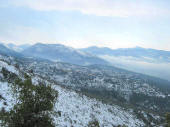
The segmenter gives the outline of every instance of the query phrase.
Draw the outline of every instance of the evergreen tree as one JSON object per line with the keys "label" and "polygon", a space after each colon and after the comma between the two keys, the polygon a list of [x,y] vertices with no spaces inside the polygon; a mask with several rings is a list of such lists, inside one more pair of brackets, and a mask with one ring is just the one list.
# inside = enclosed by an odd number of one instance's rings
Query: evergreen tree
{"label": "evergreen tree", "polygon": [[58,93],[53,89],[49,86],[44,84],[34,85],[32,83],[31,78],[26,78],[28,79],[23,82],[18,79],[16,82],[15,87],[14,87],[17,99],[17,103],[9,112],[3,111],[1,111],[1,113],[0,117],[3,122],[3,126],[14,127],[54,127],[53,121],[51,117],[50,118],[50,114],[52,111],[58,95]]}
{"label": "evergreen tree", "polygon": [[166,116],[166,127],[170,127],[170,113],[167,113]]}

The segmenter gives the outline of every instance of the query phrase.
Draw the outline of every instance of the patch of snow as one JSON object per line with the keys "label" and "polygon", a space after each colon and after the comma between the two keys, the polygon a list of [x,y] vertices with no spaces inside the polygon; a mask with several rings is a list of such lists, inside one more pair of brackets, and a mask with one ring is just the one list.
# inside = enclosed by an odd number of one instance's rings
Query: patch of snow
{"label": "patch of snow", "polygon": [[93,119],[97,119],[101,127],[110,127],[124,124],[131,127],[142,126],[144,125],[144,123],[135,117],[130,111],[126,111],[120,107],[115,105],[108,105],[98,101],[96,99],[92,99],[80,94],[76,93],[77,92],[67,90],[62,88],[58,86],[54,86],[54,87],[59,93],[58,101],[57,102],[55,106],[55,111],[59,111],[61,112],[61,116],[59,117],[55,117],[55,121],[58,126],[62,126],[64,127],[69,126],[73,126],[71,125],[78,127],[87,126],[89,122],[93,120]]}
{"label": "patch of snow", "polygon": [[[14,105],[16,101],[15,100],[14,96],[13,96],[11,87],[8,85],[11,85],[6,82],[0,82],[0,95],[5,99],[1,99],[0,102],[0,110],[3,106],[5,109],[5,110],[9,111]],[[7,104],[8,105],[4,105],[5,101]]]}
{"label": "patch of snow", "polygon": [[4,67],[5,68],[9,71],[16,74],[17,75],[19,75],[19,73],[17,69],[13,66],[12,65],[8,65],[6,62],[2,61],[0,61],[0,70]]}

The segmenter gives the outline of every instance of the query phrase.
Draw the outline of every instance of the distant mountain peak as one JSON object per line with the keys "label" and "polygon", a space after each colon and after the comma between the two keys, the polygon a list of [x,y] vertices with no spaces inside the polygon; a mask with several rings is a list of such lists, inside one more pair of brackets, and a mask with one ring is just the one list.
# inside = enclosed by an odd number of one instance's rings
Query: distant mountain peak
{"label": "distant mountain peak", "polygon": [[22,53],[25,55],[33,57],[37,57],[46,59],[54,61],[60,61],[68,63],[76,64],[81,65],[98,64],[109,64],[106,61],[93,55],[91,55],[89,54],[78,50],[67,46],[65,46],[61,44],[50,44],[36,43],[36,44],[25,50]]}
{"label": "distant mountain peak", "polygon": [[145,49],[143,47],[137,46],[134,48],[141,49]]}

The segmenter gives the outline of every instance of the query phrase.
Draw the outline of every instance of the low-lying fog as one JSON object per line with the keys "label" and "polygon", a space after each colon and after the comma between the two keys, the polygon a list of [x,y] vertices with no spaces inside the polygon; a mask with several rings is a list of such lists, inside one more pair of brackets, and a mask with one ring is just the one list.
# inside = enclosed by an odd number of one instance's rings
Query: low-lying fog
{"label": "low-lying fog", "polygon": [[156,60],[155,59],[145,58],[126,57],[123,56],[119,57],[104,55],[106,56],[99,56],[102,58],[110,62],[115,66],[118,67],[128,70],[141,73],[162,78],[163,79],[169,80],[170,82],[170,63]]}

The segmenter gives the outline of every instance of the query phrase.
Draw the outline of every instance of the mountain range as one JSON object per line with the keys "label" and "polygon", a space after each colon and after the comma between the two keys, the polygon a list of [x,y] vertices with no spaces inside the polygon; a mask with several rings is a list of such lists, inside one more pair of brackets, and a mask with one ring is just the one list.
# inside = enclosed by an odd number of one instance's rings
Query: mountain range
{"label": "mountain range", "polygon": [[[113,49],[106,47],[100,47],[94,46],[86,48],[79,49],[75,49],[71,47],[66,46],[59,44],[49,44],[37,43],[33,45],[26,44],[22,45],[16,45],[12,43],[6,44],[0,43],[1,48],[1,52],[6,52],[8,49],[10,53],[15,52],[19,52],[23,54],[28,56],[39,57],[55,61],[72,62],[70,63],[80,64],[84,64],[88,65],[89,64],[93,64],[98,62],[100,64],[106,64],[107,62],[96,57],[106,56],[123,57],[132,57],[137,59],[140,60],[151,62],[157,61],[162,62],[170,62],[170,51],[159,50],[148,48],[137,47],[133,48],[125,48]],[[95,61],[96,59],[96,62],[92,62]],[[73,61],[76,60],[75,62]]]}
{"label": "mountain range", "polygon": [[22,51],[21,53],[27,56],[29,56],[41,58],[48,59],[48,60],[64,62],[69,63],[81,65],[99,64],[109,64],[106,61],[93,55],[86,53],[83,52],[60,44],[46,44],[38,43]]}
{"label": "mountain range", "polygon": [[[47,44],[37,43],[33,45],[24,45],[4,44],[6,45],[1,44],[1,52],[7,54],[14,56],[14,55],[17,56],[22,57],[20,56],[30,57],[38,59],[45,59],[50,60],[56,62],[62,62],[74,64],[79,65],[91,65],[95,64],[110,65],[125,69],[127,70],[145,74],[162,78],[168,80],[170,80],[170,71],[166,71],[170,69],[170,51],[166,51],[153,49],[148,49],[139,47],[131,48],[112,49],[105,47],[97,47],[95,46],[82,49],[76,49],[59,44]],[[21,50],[15,50],[19,48]]]}
{"label": "mountain range", "polygon": [[105,47],[98,47],[94,46],[88,48],[80,49],[81,51],[93,54],[109,62],[110,63],[112,63],[112,65],[118,67],[132,71],[145,74],[154,76],[169,80],[170,80],[170,72],[166,70],[170,70],[170,51],[159,50],[148,48],[137,47],[133,48],[128,48],[112,49]]}
{"label": "mountain range", "polygon": [[75,49],[59,44],[45,44],[37,43],[37,44],[30,46],[19,53],[1,44],[0,61],[0,98],[0,110],[4,109],[8,111],[14,106],[17,101],[13,97],[13,85],[18,83],[14,79],[20,79],[25,80],[25,78],[30,77],[34,85],[41,85],[41,83],[50,84],[51,88],[59,92],[59,96],[58,100],[55,104],[53,109],[52,116],[55,120],[55,125],[64,126],[87,126],[92,121],[97,121],[100,126],[112,126],[116,127],[126,125],[132,127],[140,126],[151,127],[164,124],[164,114],[170,111],[170,82],[166,80],[130,71],[113,66],[112,64],[101,58],[96,54],[87,53],[83,51]]}
{"label": "mountain range", "polygon": [[169,62],[170,62],[170,51],[159,50],[148,48],[149,49],[140,47],[130,48],[124,48],[116,49],[112,49],[105,47],[100,47],[102,48],[94,46],[92,47],[91,47],[80,49],[82,51],[93,54],[97,56],[102,56],[106,55],[108,56],[112,56],[121,57],[119,56],[132,57],[139,58],[144,60],[145,58],[145,60],[150,59],[155,59],[160,61]]}

